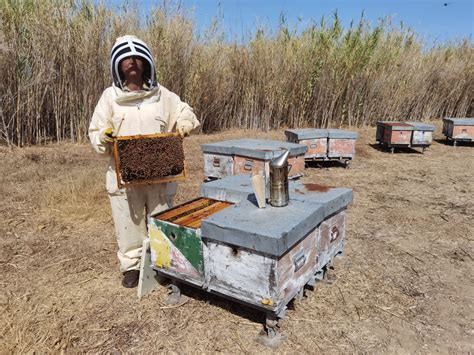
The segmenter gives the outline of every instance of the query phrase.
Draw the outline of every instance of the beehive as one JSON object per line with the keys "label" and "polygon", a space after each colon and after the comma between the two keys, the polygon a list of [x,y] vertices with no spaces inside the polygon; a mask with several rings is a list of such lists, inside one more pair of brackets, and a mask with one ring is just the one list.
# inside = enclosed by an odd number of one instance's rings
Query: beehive
{"label": "beehive", "polygon": [[[305,284],[309,283],[329,265],[335,256],[343,251],[345,234],[346,209],[352,198],[352,191],[348,189],[335,189],[313,184],[303,184],[295,183],[291,189],[289,205],[283,208],[269,206],[263,209],[258,209],[250,193],[247,197],[241,187],[228,194],[236,201],[239,194],[242,199],[231,208],[214,215],[204,221],[202,225],[202,237],[206,242],[209,252],[209,271],[211,275],[209,287],[218,292],[277,313],[281,312],[289,301],[298,293]],[[246,183],[241,175],[206,184],[201,191],[209,195],[223,196],[224,180]]]}
{"label": "beehive", "polygon": [[354,159],[355,155],[355,146],[358,136],[356,132],[336,129],[316,129],[307,128],[303,129],[294,129],[286,130],[285,133],[287,141],[306,145],[308,149],[305,155],[305,159],[310,160],[320,160],[324,161],[335,160],[343,160],[348,161]]}
{"label": "beehive", "polygon": [[406,123],[400,122],[390,122],[378,121],[377,123],[376,140],[380,143],[384,144],[390,147],[409,147],[411,143],[411,139],[413,128],[412,126]]}
{"label": "beehive", "polygon": [[474,118],[443,118],[443,133],[449,141],[453,141],[454,145],[459,141],[463,141],[470,142],[474,141]]}
{"label": "beehive", "polygon": [[114,155],[118,186],[120,188],[131,185],[150,184],[181,180],[186,178],[186,165],[184,157],[184,152],[181,137],[174,133],[137,136],[123,136],[114,138]]}
{"label": "beehive", "polygon": [[268,314],[282,315],[287,305],[306,284],[314,284],[338,253],[343,251],[346,226],[346,209],[352,198],[352,190],[290,181],[290,203],[282,208],[268,206],[262,210],[258,208],[253,194],[249,176],[237,175],[203,184],[201,188],[202,197],[151,217],[149,223],[150,243],[153,268],[161,274],[260,309]]}
{"label": "beehive", "polygon": [[433,133],[435,130],[435,126],[433,125],[422,122],[412,122],[408,121],[404,123],[406,123],[413,127],[412,135],[411,140],[411,147],[427,147],[431,145],[433,137]]}
{"label": "beehive", "polygon": [[203,152],[204,162],[204,174],[206,178],[222,178],[227,176],[243,174],[247,175],[260,174],[269,177],[269,164],[270,160],[279,155],[287,148],[290,152],[288,162],[291,167],[289,173],[289,178],[295,178],[303,175],[304,165],[304,155],[307,148],[303,145],[285,142],[269,140],[243,139],[239,139],[207,144],[203,144],[201,148]]}

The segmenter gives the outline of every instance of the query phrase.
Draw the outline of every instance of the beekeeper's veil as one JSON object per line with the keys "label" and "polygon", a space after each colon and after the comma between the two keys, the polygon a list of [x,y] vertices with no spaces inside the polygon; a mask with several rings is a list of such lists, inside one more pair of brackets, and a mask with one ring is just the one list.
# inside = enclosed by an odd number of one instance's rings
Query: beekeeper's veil
{"label": "beekeeper's veil", "polygon": [[144,59],[144,71],[143,78],[145,82],[150,90],[156,87],[157,85],[154,60],[146,43],[133,36],[127,35],[117,39],[111,51],[111,71],[114,84],[123,90],[123,83],[124,79],[119,70],[121,60],[131,56],[136,56]]}

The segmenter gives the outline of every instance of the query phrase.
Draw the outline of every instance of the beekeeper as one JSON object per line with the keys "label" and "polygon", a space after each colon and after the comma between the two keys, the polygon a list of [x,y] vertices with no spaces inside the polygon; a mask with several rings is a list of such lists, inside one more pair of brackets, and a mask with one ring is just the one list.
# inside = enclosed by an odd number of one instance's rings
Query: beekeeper
{"label": "beekeeper", "polygon": [[177,131],[183,138],[200,125],[191,107],[180,100],[179,96],[157,83],[153,57],[148,47],[144,42],[133,36],[124,36],[117,39],[111,51],[111,69],[113,84],[104,91],[94,111],[89,128],[89,137],[94,148],[98,153],[110,156],[106,179],[106,189],[110,199],[118,248],[118,256],[123,277],[122,283],[125,288],[137,287],[142,242],[147,236],[147,216],[171,207],[177,184],[173,182],[152,185],[136,186],[119,189],[117,184],[114,159],[112,153],[113,136],[144,135]]}

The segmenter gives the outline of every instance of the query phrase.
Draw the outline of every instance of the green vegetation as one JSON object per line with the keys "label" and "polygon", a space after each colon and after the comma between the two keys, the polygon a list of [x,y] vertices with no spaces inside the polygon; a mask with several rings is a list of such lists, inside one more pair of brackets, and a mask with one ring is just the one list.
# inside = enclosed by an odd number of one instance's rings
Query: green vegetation
{"label": "green vegetation", "polygon": [[116,37],[126,34],[134,34],[146,41],[155,54],[159,82],[177,93],[193,107],[206,132],[235,127],[266,130],[281,127],[331,127],[373,124],[377,120],[424,120],[450,116],[464,117],[473,115],[474,69],[473,43],[469,40],[425,49],[422,41],[409,29],[396,29],[384,20],[374,27],[369,26],[363,18],[348,28],[343,28],[336,14],[330,22],[324,19],[301,31],[288,27],[283,18],[275,34],[262,27],[244,44],[226,42],[217,22],[203,34],[196,34],[192,18],[178,9],[159,7],[145,20],[139,23],[136,9],[128,9],[125,4],[120,11],[96,4],[91,0],[46,0],[40,1],[0,0],[1,19],[0,44],[1,84],[0,141],[7,144],[23,145],[65,140],[82,141],[86,139],[89,121],[101,92],[110,84],[109,51]]}

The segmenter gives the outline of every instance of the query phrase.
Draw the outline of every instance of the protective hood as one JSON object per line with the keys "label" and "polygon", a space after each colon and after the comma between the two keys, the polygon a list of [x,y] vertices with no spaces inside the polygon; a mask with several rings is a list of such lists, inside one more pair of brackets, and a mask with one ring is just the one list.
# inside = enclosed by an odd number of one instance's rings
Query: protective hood
{"label": "protective hood", "polygon": [[113,80],[115,86],[121,88],[123,91],[123,82],[124,78],[120,75],[119,68],[121,60],[131,56],[136,56],[144,59],[145,63],[144,80],[150,90],[153,90],[157,85],[155,65],[151,52],[145,42],[140,40],[134,36],[126,35],[117,39],[111,51],[111,72]]}

